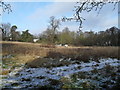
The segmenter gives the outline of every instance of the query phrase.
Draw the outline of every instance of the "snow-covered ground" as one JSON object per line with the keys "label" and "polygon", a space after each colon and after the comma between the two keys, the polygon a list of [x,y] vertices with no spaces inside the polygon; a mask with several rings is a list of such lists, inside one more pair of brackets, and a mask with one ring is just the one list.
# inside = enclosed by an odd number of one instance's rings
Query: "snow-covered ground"
{"label": "snow-covered ground", "polygon": [[[95,70],[99,70],[97,71],[104,69],[107,65],[108,67],[108,65],[112,67],[118,71],[119,68],[117,67],[120,67],[120,60],[108,58],[109,59],[100,59],[99,62],[91,61],[87,63],[83,62],[82,62],[79,64],[75,63],[67,66],[63,66],[50,68],[25,68],[24,66],[17,68],[14,69],[14,71],[10,72],[8,76],[2,76],[7,78],[2,79],[2,82],[0,84],[2,87],[19,88],[26,88],[31,87],[31,88],[43,86],[47,85],[51,85],[51,81],[49,80],[59,80],[63,77],[71,78],[70,76],[74,74],[76,74],[82,72],[87,72],[87,73],[92,71]],[[105,77],[103,81],[108,79],[112,79],[109,77]],[[82,79],[78,79],[79,82],[82,82]],[[120,72],[118,72],[116,73],[120,75]],[[98,83],[100,82],[96,82],[94,83]],[[94,77],[96,75],[95,73]],[[100,75],[96,76],[99,77],[99,76]],[[114,72],[116,72],[115,70]],[[85,78],[84,80],[86,80]]]}

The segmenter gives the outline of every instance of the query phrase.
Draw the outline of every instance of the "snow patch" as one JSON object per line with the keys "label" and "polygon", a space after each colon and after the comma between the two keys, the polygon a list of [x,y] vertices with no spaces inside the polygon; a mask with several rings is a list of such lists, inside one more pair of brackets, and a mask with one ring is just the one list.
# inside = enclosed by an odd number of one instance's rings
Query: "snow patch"
{"label": "snow patch", "polygon": [[[9,78],[7,79],[3,79],[4,86],[10,87],[12,86],[11,82],[12,83],[18,82],[19,83],[19,87],[25,87],[31,85],[31,87],[32,87],[40,85],[45,85],[49,84],[49,79],[53,79],[58,80],[62,77],[64,77],[62,76],[69,77],[70,79],[69,75],[79,72],[89,72],[95,69],[101,69],[105,67],[107,65],[113,66],[116,67],[120,66],[120,61],[116,59],[113,59],[109,58],[107,59],[102,59],[98,61],[100,62],[91,61],[88,63],[81,62],[80,64],[73,64],[66,66],[57,67],[49,68],[26,68],[22,67],[18,68],[15,68],[15,70],[9,74]],[[110,78],[106,77],[105,81]],[[59,60],[62,61],[62,59]]]}

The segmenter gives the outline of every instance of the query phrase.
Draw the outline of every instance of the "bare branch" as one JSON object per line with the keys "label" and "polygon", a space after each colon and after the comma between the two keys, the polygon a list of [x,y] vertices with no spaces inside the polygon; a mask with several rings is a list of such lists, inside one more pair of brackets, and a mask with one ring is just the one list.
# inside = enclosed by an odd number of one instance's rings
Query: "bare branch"
{"label": "bare branch", "polygon": [[83,20],[85,20],[81,15],[81,14],[84,10],[84,12],[89,12],[93,11],[93,10],[97,12],[97,14],[98,16],[100,12],[104,5],[108,4],[109,3],[114,4],[114,6],[113,10],[114,10],[118,2],[94,2],[96,1],[91,2],[85,1],[87,2],[77,2],[75,7],[73,8],[75,8],[74,12],[75,12],[74,16],[72,18],[68,18],[64,17],[63,16],[62,21],[65,21],[63,22],[70,20],[71,21],[72,20],[76,20],[74,21],[79,22],[79,31],[82,27]]}
{"label": "bare branch", "polygon": [[[12,13],[11,6],[12,5],[8,4],[4,3],[6,2],[0,1],[0,7],[2,7],[2,12],[6,12],[7,11],[8,15],[11,11]],[[0,13],[0,15],[1,15],[1,14]]]}

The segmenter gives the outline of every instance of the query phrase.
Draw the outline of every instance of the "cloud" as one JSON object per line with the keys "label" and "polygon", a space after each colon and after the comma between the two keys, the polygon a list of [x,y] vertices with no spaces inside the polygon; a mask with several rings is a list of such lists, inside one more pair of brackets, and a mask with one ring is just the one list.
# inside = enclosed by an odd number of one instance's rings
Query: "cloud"
{"label": "cloud", "polygon": [[60,17],[61,15],[61,17],[65,15],[70,12],[72,12],[73,9],[75,4],[74,2],[66,2],[68,3],[64,2],[56,2],[49,4],[43,7],[41,7],[35,10],[28,18],[31,20],[32,18],[32,20],[36,20],[44,18],[49,18],[51,16],[55,16]]}
{"label": "cloud", "polygon": [[[87,20],[83,21],[82,28],[83,26],[82,30],[84,31],[95,30],[93,31],[107,30],[105,29],[109,28],[113,26],[116,26],[117,28],[118,24],[118,17],[117,12],[118,14],[118,9],[117,5],[116,8],[113,12],[113,5],[109,4],[105,6],[104,7],[98,15],[97,12],[93,11],[89,13],[84,12],[81,14],[82,16],[83,17]],[[67,23],[64,25],[66,25],[72,29],[73,30],[78,30],[78,28],[79,24],[75,22],[76,23],[72,22],[71,23]]]}
{"label": "cloud", "polygon": [[72,31],[78,31],[79,27],[79,23],[78,23],[74,21],[71,22],[71,21],[67,22],[63,22],[60,28],[60,30],[62,30],[66,27],[67,27]]}
{"label": "cloud", "polygon": [[107,5],[101,10],[100,15],[99,13],[97,17],[97,12],[93,11],[89,13],[85,13],[85,12],[81,15],[87,20],[83,21],[83,24],[84,30],[89,30],[87,29],[91,30],[90,29],[98,31],[102,30],[106,30],[104,29],[109,28],[113,26],[118,26],[118,16],[117,15],[118,11],[118,7],[116,7],[116,8],[113,12],[112,8],[113,10],[113,6],[109,4],[110,5]]}
{"label": "cloud", "polygon": [[47,29],[49,18],[49,17],[54,16],[59,19],[63,17],[61,16],[69,16],[70,15],[71,16],[70,12],[71,13],[73,11],[75,3],[73,2],[52,2],[48,3],[44,4],[46,5],[38,6],[38,8],[37,8],[33,11],[32,12],[26,19],[26,21],[30,21],[28,22],[32,24],[33,22],[34,27],[38,29],[34,30],[34,32],[38,32],[35,30],[39,30],[41,32],[45,30],[46,27]]}
{"label": "cloud", "polygon": [[[118,11],[117,7],[113,12],[113,5],[109,5],[111,4],[104,6],[102,10],[101,10],[99,15],[97,17],[97,12],[93,11],[89,13],[83,12],[81,15],[87,20],[83,21],[83,31],[93,30],[97,31],[104,30],[113,26],[117,26],[118,24],[118,20],[117,15],[116,15]],[[57,18],[61,18],[63,16],[68,16],[68,17],[73,15],[74,12],[71,11],[74,9],[75,3],[71,2],[66,2],[68,3],[62,2],[64,3],[60,2],[55,2],[48,4],[44,6],[38,8],[29,16],[29,20],[32,22],[37,22],[35,23],[39,22],[41,24],[45,24],[40,26],[48,27],[46,23],[48,22],[50,16],[56,16]],[[65,22],[67,23],[62,23],[60,30],[61,30],[65,27],[69,27],[71,31],[72,30],[77,31],[79,26],[79,24],[75,22]],[[41,27],[42,31],[43,30],[42,28],[44,27]]]}

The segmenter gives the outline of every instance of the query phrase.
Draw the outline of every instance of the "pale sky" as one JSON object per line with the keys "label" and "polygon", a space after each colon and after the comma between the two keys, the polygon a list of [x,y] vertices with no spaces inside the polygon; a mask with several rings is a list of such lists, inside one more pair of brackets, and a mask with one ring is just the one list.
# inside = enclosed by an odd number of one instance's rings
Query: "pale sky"
{"label": "pale sky", "polygon": [[[58,19],[62,18],[62,16],[71,17],[73,16],[74,12],[74,6],[77,4],[74,2],[8,2],[6,3],[10,3],[12,7],[12,13],[8,14],[7,13],[3,13],[2,18],[2,22],[6,23],[8,22],[12,24],[10,25],[17,25],[18,29],[18,31],[23,31],[27,29],[33,34],[38,34],[42,32],[46,29],[49,24],[49,17],[54,16]],[[111,4],[104,6],[102,10],[101,10],[99,15],[97,15],[97,12],[93,11],[89,13],[84,12],[81,14],[86,20],[84,21],[82,26],[83,26],[82,30],[85,31],[93,30],[94,31],[103,31],[110,27],[114,26],[118,27],[118,8],[117,4],[115,10],[113,10],[113,5]],[[69,28],[72,32],[73,30],[76,31],[78,30],[79,23],[77,23],[73,21],[74,22],[62,22],[59,31],[60,31],[65,27],[69,27]]]}

